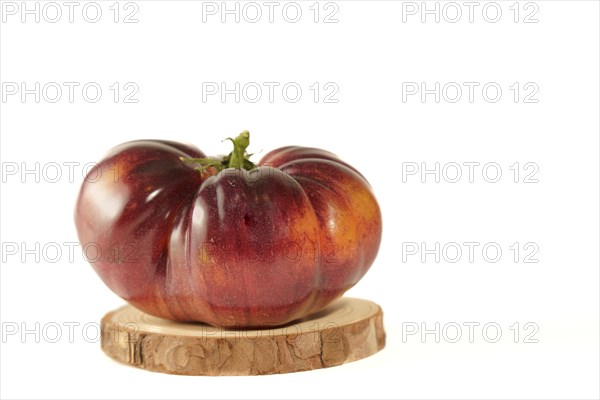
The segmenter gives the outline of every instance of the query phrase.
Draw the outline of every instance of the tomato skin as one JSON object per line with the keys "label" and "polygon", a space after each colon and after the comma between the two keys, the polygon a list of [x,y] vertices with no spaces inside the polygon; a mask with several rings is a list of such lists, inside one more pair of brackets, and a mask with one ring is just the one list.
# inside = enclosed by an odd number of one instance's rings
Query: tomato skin
{"label": "tomato skin", "polygon": [[196,321],[229,328],[278,326],[303,317],[324,307],[359,281],[374,261],[381,238],[381,212],[368,183],[355,169],[324,150],[299,147],[286,147],[269,152],[252,171],[228,168],[211,176],[199,173],[181,161],[180,157],[207,158],[202,152],[194,147],[174,142],[147,140],[125,143],[115,148],[90,173],[82,185],[75,211],[75,222],[82,247],[98,250],[89,261],[100,277],[115,293],[143,311],[156,316],[179,321]]}

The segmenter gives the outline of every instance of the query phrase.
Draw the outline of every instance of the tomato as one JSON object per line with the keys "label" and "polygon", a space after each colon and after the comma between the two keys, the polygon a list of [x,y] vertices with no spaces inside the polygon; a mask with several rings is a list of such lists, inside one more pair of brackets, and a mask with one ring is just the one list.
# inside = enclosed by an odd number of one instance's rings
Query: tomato
{"label": "tomato", "polygon": [[95,256],[89,260],[96,272],[112,291],[144,312],[160,317],[180,321],[196,321],[229,328],[278,326],[306,316],[323,308],[357,283],[373,263],[381,241],[382,225],[380,209],[369,184],[360,173],[331,153],[320,149],[293,146],[277,149],[265,155],[257,165],[250,162],[246,150],[250,135],[245,131],[232,141],[235,147],[230,155],[221,159],[208,157],[195,147],[170,141],[152,140],[133,141],[117,146],[91,171],[82,184],[75,211],[75,220],[80,242],[85,249],[94,249]]}

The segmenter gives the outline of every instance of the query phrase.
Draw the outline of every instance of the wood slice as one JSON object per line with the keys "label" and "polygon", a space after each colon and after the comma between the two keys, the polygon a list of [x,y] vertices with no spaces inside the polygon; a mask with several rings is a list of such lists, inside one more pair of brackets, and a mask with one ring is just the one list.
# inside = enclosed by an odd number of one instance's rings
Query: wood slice
{"label": "wood slice", "polygon": [[385,344],[385,334],[383,326],[383,315],[380,306],[370,301],[353,298],[341,298],[325,309],[296,323],[274,329],[252,330],[226,330],[203,324],[174,322],[148,315],[129,305],[108,313],[102,320],[102,348],[105,353],[118,361],[144,369],[171,374],[190,375],[256,375],[294,372],[335,366],[367,357],[382,349]]}

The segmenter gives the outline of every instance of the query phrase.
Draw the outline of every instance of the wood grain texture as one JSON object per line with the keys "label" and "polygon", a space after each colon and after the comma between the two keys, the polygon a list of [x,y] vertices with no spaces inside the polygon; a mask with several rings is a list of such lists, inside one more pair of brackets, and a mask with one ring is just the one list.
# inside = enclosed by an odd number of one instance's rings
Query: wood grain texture
{"label": "wood grain texture", "polygon": [[376,304],[366,300],[351,298],[342,298],[322,311],[295,323],[280,328],[259,330],[227,330],[196,323],[181,323],[162,319],[148,315],[129,305],[108,313],[102,320],[102,348],[105,353],[118,361],[147,370],[172,374],[187,375],[255,375],[284,373],[311,370],[334,366],[368,357],[385,347],[382,309]]}

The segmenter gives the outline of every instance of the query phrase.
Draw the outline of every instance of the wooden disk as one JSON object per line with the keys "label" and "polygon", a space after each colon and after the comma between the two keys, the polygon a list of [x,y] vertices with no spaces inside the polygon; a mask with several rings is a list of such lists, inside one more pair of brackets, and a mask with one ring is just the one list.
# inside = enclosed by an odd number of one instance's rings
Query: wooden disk
{"label": "wooden disk", "polygon": [[316,369],[334,366],[368,357],[385,347],[382,308],[373,302],[354,298],[341,298],[325,309],[298,322],[280,328],[257,330],[227,330],[197,323],[180,323],[151,316],[129,305],[108,313],[102,320],[102,348],[105,353],[118,361],[148,370],[172,374],[189,375],[251,375],[284,373]]}

